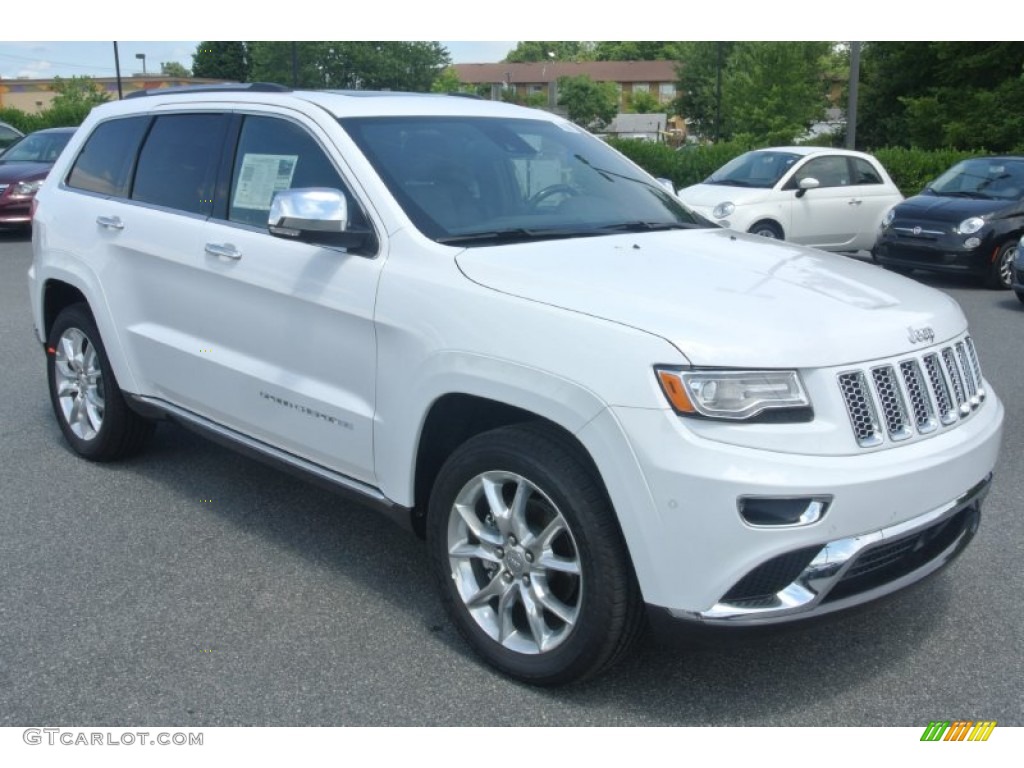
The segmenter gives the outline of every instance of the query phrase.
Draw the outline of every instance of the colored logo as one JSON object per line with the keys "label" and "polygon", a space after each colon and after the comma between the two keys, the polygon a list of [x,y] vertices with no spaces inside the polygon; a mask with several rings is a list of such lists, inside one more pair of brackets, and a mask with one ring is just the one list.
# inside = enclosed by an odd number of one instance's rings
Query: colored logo
{"label": "colored logo", "polygon": [[987,741],[997,724],[997,721],[931,721],[925,729],[920,741]]}

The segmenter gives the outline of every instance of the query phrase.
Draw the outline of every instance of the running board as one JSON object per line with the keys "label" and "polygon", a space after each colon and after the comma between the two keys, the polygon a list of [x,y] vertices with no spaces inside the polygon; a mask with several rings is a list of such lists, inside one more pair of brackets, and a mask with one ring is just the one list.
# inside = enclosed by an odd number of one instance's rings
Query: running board
{"label": "running board", "polygon": [[124,393],[133,409],[149,418],[164,417],[214,442],[329,490],[339,493],[359,503],[373,507],[406,530],[412,531],[411,509],[391,501],[379,489],[282,450],[209,420],[177,406],[155,398]]}

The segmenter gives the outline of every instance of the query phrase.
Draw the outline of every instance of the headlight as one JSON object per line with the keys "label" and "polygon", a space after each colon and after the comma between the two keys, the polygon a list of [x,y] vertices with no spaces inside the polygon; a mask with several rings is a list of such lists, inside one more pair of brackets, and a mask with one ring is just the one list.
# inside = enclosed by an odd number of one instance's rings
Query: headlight
{"label": "headlight", "polygon": [[722,219],[727,217],[733,213],[735,209],[735,205],[731,202],[724,202],[715,206],[711,214],[716,218]]}
{"label": "headlight", "polygon": [[961,234],[972,234],[978,232],[986,223],[985,219],[978,217],[971,217],[960,223],[958,227],[958,232]]}
{"label": "headlight", "polygon": [[11,196],[29,196],[33,195],[38,191],[42,184],[42,180],[38,180],[34,181],[21,181],[14,184],[11,191]]}
{"label": "headlight", "polygon": [[891,225],[895,217],[895,208],[891,208],[884,216],[882,222],[882,226],[883,228],[887,227]]}
{"label": "headlight", "polygon": [[803,388],[796,371],[685,370],[658,367],[656,371],[663,392],[678,414],[732,420],[749,420],[768,412],[784,421],[805,421],[810,414],[811,403]]}

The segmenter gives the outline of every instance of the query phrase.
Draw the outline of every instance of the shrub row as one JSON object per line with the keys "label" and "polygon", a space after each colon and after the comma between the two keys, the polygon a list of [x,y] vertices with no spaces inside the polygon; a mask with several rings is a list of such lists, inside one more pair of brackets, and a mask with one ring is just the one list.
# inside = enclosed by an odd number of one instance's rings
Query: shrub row
{"label": "shrub row", "polygon": [[0,122],[5,122],[26,134],[38,130],[55,127],[76,127],[82,123],[91,109],[91,105],[85,104],[58,105],[39,113],[31,114],[12,107],[0,108]]}
{"label": "shrub row", "polygon": [[[607,142],[656,177],[671,179],[678,189],[698,183],[734,157],[756,147],[753,141],[726,142],[704,146],[689,146],[676,150],[666,145],[642,140],[611,139]],[[983,151],[925,150],[898,148],[883,148],[873,153],[886,169],[903,194],[908,197],[919,193],[925,184],[933,180],[956,162],[965,158],[987,153]]]}

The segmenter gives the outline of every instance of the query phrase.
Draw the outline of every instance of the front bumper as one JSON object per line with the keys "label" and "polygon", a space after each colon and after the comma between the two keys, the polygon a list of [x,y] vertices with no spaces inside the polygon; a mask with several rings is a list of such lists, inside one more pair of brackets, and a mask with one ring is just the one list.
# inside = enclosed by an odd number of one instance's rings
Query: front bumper
{"label": "front bumper", "polygon": [[814,617],[868,602],[900,590],[929,576],[954,560],[971,541],[979,525],[981,504],[990,487],[991,473],[957,499],[906,522],[868,533],[829,542],[815,552],[811,550],[797,556],[809,560],[798,576],[773,594],[757,594],[774,578],[777,582],[786,564],[779,558],[764,564],[744,577],[749,596],[718,603],[709,610],[696,612],[667,610],[674,619],[696,621],[706,625],[762,625]]}
{"label": "front bumper", "polygon": [[942,224],[928,224],[924,226],[906,227],[896,223],[880,234],[873,252],[876,261],[884,266],[980,276],[987,276],[992,268],[1000,243],[989,233],[976,248],[968,249],[964,245],[967,236],[953,234],[942,230]]}
{"label": "front bumper", "polygon": [[[610,489],[646,603],[667,615],[704,624],[775,623],[826,613],[898,590],[940,568],[964,548],[977,526],[980,503],[998,455],[1004,411],[998,398],[991,392],[982,405],[954,427],[877,449],[866,449],[843,455],[811,454],[796,435],[821,428],[822,415],[813,424],[791,425],[791,448],[766,449],[725,443],[694,433],[687,421],[667,412],[625,408],[612,408],[615,420],[630,445],[641,484],[625,497]],[[827,512],[811,523],[768,527],[748,523],[737,506],[740,498],[830,498]],[[750,430],[765,433],[771,426],[748,425]],[[614,470],[620,475],[628,468],[620,460]]]}

